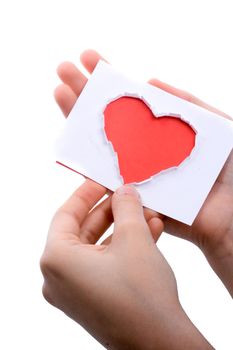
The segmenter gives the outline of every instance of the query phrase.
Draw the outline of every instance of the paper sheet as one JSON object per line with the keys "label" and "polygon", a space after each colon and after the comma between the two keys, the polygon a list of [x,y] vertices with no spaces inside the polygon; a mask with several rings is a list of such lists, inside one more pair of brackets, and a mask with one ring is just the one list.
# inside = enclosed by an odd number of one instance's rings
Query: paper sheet
{"label": "paper sheet", "polygon": [[[146,83],[138,83],[119,72],[105,62],[100,61],[91,76],[67,119],[66,125],[57,143],[56,150],[57,161],[74,170],[92,179],[113,191],[124,183],[132,180],[141,196],[143,205],[170,217],[190,225],[192,224],[233,147],[233,132],[232,123],[224,118],[161,90]],[[183,147],[187,148],[184,153],[185,159],[178,165],[169,167],[164,170],[157,169],[154,176],[144,181],[139,181],[146,178],[145,174],[135,180],[131,166],[130,177],[120,174],[119,156],[107,136],[105,127],[106,110],[112,101],[117,100],[126,96],[144,101],[155,118],[168,122],[170,129],[170,135],[178,130],[176,124],[185,121],[191,135],[187,136],[187,133],[181,133],[174,143],[174,151],[179,148],[181,153]],[[147,127],[142,127],[144,122],[140,125],[141,133],[138,127],[138,122],[133,123],[132,114],[130,120],[133,129],[137,124],[140,159],[139,169],[142,169],[143,159],[143,151],[146,155],[149,145],[145,147],[148,135],[145,131]],[[124,131],[124,121],[117,132],[121,132],[123,143],[127,144],[130,129],[128,120]],[[148,159],[151,166],[155,148],[149,158],[145,156],[145,171],[148,167]],[[133,152],[129,153],[129,164],[137,166],[138,158],[132,159]],[[161,137],[159,149],[166,148],[166,144]],[[165,126],[165,137],[169,144],[171,140]],[[127,157],[127,147],[120,154]],[[187,138],[188,145],[181,142],[183,137]],[[161,133],[161,124],[156,137]],[[114,123],[110,132],[114,133]],[[175,118],[176,123],[172,122],[171,118]],[[175,145],[180,140],[179,147]],[[122,164],[127,167],[127,161]],[[127,175],[127,169],[122,172]],[[176,159],[177,153],[173,152]],[[139,173],[137,168],[135,174]],[[132,137],[136,137],[137,132]]]}

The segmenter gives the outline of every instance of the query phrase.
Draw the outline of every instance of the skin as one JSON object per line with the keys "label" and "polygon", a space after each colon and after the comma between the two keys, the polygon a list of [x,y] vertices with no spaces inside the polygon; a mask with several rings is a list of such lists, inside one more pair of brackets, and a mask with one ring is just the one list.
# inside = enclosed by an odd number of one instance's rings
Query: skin
{"label": "skin", "polygon": [[[169,265],[155,244],[163,230],[192,241],[200,247],[212,266],[232,294],[232,243],[233,237],[232,226],[233,209],[232,162],[232,153],[192,227],[187,226],[147,209],[143,209],[139,196],[131,186],[125,186],[119,189],[112,195],[102,186],[88,179],[57,211],[51,224],[45,249],[41,259],[41,269],[44,276],[43,294],[47,301],[64,312],[81,325],[94,337],[108,349],[192,349],[213,349],[191,322],[180,305],[175,277]],[[66,117],[86,83],[88,79],[71,63],[66,62],[58,67],[58,74],[63,82],[55,91],[55,99]],[[209,109],[212,108],[188,94],[156,80],[149,82],[178,96]],[[87,71],[92,72],[101,55],[94,51],[85,51],[80,58]],[[114,223],[113,233],[100,245],[96,243],[112,223]],[[102,199],[108,193],[107,200]]]}
{"label": "skin", "polygon": [[[124,186],[119,189],[110,197],[95,206],[106,193],[106,189],[98,184],[90,180],[86,180],[82,186],[71,196],[57,212],[52,220],[44,253],[41,259],[41,268],[44,278],[43,294],[47,301],[64,312],[81,325],[94,337],[108,349],[133,349],[138,350],[167,349],[171,350],[186,349],[213,349],[191,322],[183,310],[179,302],[175,277],[169,265],[157,247],[154,242],[164,229],[161,218],[153,217],[147,222],[144,215],[142,206],[139,196],[134,188],[129,186]],[[114,224],[114,229],[111,241],[107,241],[100,245],[95,244],[104,232],[105,228],[103,217],[104,210],[110,203]],[[85,236],[86,243],[82,243]]]}
{"label": "skin", "polygon": [[[188,240],[192,242],[202,250],[210,265],[217,274],[233,297],[233,150],[229,157],[192,226],[189,226],[169,218],[164,217],[165,231],[169,233]],[[66,117],[67,116],[81,92],[87,81],[87,77],[73,64],[69,62],[64,62],[57,69],[58,75],[63,83],[57,87],[54,94],[57,102]],[[185,100],[189,102],[200,106],[218,114],[219,116],[232,120],[230,116],[207,104],[196,97],[186,92],[173,87],[156,79],[151,79],[149,83]],[[90,50],[86,50],[80,57],[83,65],[90,74],[93,71],[99,59],[104,59],[96,51]],[[146,219],[162,215],[147,209],[144,211]]]}

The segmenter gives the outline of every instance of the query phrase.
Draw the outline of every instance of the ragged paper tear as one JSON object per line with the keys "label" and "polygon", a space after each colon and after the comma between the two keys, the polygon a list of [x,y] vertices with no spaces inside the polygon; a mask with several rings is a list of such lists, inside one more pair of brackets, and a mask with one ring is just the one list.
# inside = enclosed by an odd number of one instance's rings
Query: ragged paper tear
{"label": "ragged paper tear", "polygon": [[119,96],[108,103],[103,113],[104,124],[103,126],[106,139],[112,149],[118,171],[124,183],[140,184],[151,180],[153,176],[164,172],[176,170],[183,162],[189,160],[195,146],[196,132],[193,127],[179,116],[173,114],[156,116],[152,113],[151,106],[143,99],[139,96],[133,95],[126,94]]}

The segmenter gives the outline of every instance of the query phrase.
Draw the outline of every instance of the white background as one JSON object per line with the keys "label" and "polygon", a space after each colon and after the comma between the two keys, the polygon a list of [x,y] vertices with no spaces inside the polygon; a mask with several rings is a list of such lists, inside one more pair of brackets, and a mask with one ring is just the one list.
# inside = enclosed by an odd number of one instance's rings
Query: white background
{"label": "white background", "polygon": [[[233,116],[232,91],[233,72],[232,65],[233,60],[232,41],[233,23],[231,1],[145,1],[94,1],[51,1],[1,0],[0,5],[0,97],[1,125],[0,129],[1,167],[0,197],[1,201],[1,246],[0,263],[1,285],[0,293],[1,349],[70,349],[103,349],[100,345],[81,328],[62,313],[45,302],[41,295],[42,279],[39,268],[39,259],[42,252],[50,219],[56,209],[81,182],[81,177],[54,164],[53,148],[54,142],[64,122],[53,98],[53,89],[57,84],[56,67],[62,60],[71,60],[79,65],[79,55],[85,48],[95,48],[117,67],[143,81],[151,77],[156,77],[188,91]],[[232,330],[233,319],[232,300],[197,248],[189,243],[164,234],[158,245],[172,266],[177,277],[181,302],[190,318],[217,350],[233,349]]]}

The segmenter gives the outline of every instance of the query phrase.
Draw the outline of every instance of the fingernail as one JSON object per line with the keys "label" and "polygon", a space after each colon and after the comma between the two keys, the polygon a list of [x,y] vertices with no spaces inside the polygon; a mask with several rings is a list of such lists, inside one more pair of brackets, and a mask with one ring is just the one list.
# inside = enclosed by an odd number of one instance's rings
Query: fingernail
{"label": "fingernail", "polygon": [[122,186],[116,190],[116,193],[119,195],[131,195],[137,198],[140,198],[139,194],[133,186],[127,185],[123,185],[125,186]]}

